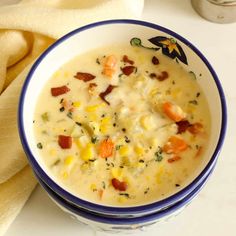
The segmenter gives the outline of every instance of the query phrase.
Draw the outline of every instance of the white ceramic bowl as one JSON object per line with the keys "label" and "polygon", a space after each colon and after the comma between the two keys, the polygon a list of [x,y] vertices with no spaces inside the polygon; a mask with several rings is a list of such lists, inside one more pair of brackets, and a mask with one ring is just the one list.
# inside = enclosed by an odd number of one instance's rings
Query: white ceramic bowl
{"label": "white ceramic bowl", "polygon": [[[19,107],[19,132],[23,146],[32,167],[42,181],[53,191],[71,204],[84,209],[101,214],[108,215],[112,217],[133,217],[141,216],[153,213],[169,207],[182,200],[199,186],[213,168],[223,142],[226,128],[226,105],[223,91],[218,78],[212,67],[202,53],[188,41],[174,32],[160,26],[145,22],[130,20],[112,20],[92,24],[78,29],[66,35],[60,39],[45,51],[34,64],[27,77],[22,90]],[[206,95],[210,110],[211,120],[211,130],[209,140],[209,144],[203,156],[204,162],[202,167],[190,183],[178,192],[163,200],[144,205],[131,207],[114,207],[101,205],[93,203],[72,194],[58,183],[41,159],[35,144],[33,128],[33,118],[36,103],[40,93],[44,86],[55,71],[64,64],[76,56],[92,49],[116,43],[131,44],[136,46],[153,48],[158,49],[155,53],[162,53],[168,56],[182,65],[186,70],[190,72],[197,81]],[[179,49],[174,50],[170,53],[168,46],[163,45],[160,41],[164,39]]]}

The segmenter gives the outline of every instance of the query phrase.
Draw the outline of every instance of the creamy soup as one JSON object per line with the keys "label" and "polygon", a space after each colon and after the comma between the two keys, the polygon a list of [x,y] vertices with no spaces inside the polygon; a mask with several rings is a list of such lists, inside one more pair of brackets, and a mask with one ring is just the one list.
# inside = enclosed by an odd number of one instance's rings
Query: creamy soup
{"label": "creamy soup", "polygon": [[73,194],[83,199],[105,205],[127,206],[140,205],[163,199],[175,193],[188,184],[195,176],[203,162],[203,156],[209,135],[210,125],[208,106],[204,95],[192,73],[187,72],[176,62],[156,51],[130,46],[117,45],[104,48],[100,48],[79,56],[61,67],[46,84],[39,98],[35,112],[34,123],[36,144],[40,154],[50,173],[54,176],[57,182]]}

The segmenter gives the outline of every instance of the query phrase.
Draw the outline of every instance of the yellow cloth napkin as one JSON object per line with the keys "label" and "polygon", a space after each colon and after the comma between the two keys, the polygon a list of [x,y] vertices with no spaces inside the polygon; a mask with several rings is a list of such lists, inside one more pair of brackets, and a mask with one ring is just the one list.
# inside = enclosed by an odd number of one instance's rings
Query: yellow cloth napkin
{"label": "yellow cloth napkin", "polygon": [[57,39],[72,30],[86,24],[102,20],[124,18],[139,18],[142,12],[144,0],[60,0],[21,0],[18,4],[0,7],[0,95],[0,198],[0,235],[4,234],[23,206],[37,183],[30,168],[27,164],[27,160],[22,149],[17,129],[17,113],[19,96],[23,82],[34,60],[51,44]]}

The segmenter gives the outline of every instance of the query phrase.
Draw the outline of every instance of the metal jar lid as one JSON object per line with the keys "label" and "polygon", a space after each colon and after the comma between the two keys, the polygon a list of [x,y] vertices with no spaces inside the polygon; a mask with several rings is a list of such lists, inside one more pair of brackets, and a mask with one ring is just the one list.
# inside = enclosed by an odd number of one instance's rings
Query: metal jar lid
{"label": "metal jar lid", "polygon": [[227,0],[229,1],[223,0],[191,0],[193,8],[197,11],[199,15],[200,15],[204,18],[210,21],[220,23],[229,23],[236,22],[236,0]]}

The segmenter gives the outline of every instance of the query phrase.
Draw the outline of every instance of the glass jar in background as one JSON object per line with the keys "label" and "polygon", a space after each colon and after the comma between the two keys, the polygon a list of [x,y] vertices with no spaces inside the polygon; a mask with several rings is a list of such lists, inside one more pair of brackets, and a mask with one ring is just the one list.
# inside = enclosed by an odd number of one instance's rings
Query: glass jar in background
{"label": "glass jar in background", "polygon": [[193,8],[197,11],[199,15],[200,15],[204,18],[210,21],[218,23],[229,23],[236,22],[236,0],[191,0]]}

